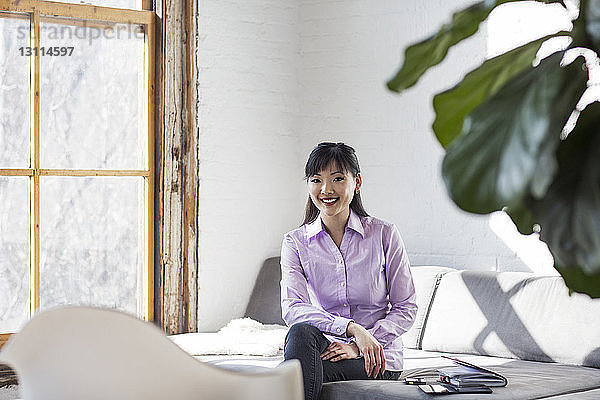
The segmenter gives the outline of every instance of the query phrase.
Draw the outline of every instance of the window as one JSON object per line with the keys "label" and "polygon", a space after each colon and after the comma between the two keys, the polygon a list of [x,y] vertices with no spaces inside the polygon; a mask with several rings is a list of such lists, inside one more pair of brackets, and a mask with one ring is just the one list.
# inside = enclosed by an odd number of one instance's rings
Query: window
{"label": "window", "polygon": [[33,0],[0,0],[0,329],[1,339],[20,328],[34,312],[65,304],[94,305],[120,309],[145,319],[153,319],[154,307],[154,14],[147,5],[125,0],[97,1],[104,7]]}

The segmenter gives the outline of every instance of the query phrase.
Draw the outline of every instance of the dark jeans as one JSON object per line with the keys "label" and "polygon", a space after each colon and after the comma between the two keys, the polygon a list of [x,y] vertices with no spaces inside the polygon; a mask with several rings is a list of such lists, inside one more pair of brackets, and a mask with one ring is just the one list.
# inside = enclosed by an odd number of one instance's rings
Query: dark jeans
{"label": "dark jeans", "polygon": [[299,323],[291,326],[285,340],[284,355],[285,360],[292,359],[298,359],[301,365],[303,376],[305,400],[318,400],[323,383],[336,381],[365,379],[372,379],[397,380],[400,375],[401,371],[385,371],[376,378],[368,377],[365,370],[363,357],[359,358],[332,362],[328,360],[321,360],[320,356],[330,344],[329,340],[325,337],[323,333],[315,327],[306,323]]}

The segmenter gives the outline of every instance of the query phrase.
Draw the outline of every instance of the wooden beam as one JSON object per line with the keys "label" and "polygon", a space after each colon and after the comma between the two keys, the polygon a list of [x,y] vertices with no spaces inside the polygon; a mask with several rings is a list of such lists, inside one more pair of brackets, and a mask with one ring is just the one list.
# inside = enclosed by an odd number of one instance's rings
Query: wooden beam
{"label": "wooden beam", "polygon": [[197,51],[199,47],[198,32],[198,0],[186,0],[185,31],[186,67],[185,75],[186,79],[185,92],[185,115],[184,124],[188,133],[184,142],[184,164],[183,185],[184,235],[183,246],[185,250],[184,255],[184,262],[186,275],[184,275],[184,293],[190,293],[183,299],[188,301],[186,308],[188,314],[186,319],[188,332],[196,332],[198,323],[197,319],[198,309],[198,238],[199,164],[198,158],[199,144],[198,111],[199,106],[197,84],[198,80],[197,59]]}
{"label": "wooden beam", "polygon": [[157,89],[157,102],[161,108],[157,125],[159,142],[156,148],[162,150],[158,157],[157,203],[158,227],[157,237],[159,250],[156,277],[156,294],[160,293],[155,312],[161,325],[168,334],[197,331],[197,265],[197,239],[198,164],[197,159],[198,133],[196,120],[197,114],[196,77],[197,21],[197,2],[192,0],[178,1],[157,1],[157,14],[160,21],[157,28],[159,34],[157,44],[157,66],[160,70],[159,76],[170,78],[161,80]]}
{"label": "wooden beam", "polygon": [[[34,173],[30,180],[30,286],[29,290],[30,296],[30,316],[33,317],[34,313],[39,309],[40,305],[40,178],[39,174],[40,158],[40,62],[40,55],[37,51],[31,59],[30,73],[31,77],[30,86],[32,90],[31,97],[31,114],[30,137],[31,163]],[[38,11],[31,13],[31,47],[40,48],[40,15]]]}
{"label": "wooden beam", "polygon": [[155,25],[155,61],[154,63],[156,75],[155,84],[155,132],[155,156],[154,161],[155,167],[155,192],[154,196],[155,204],[155,213],[154,236],[155,240],[154,287],[154,323],[164,329],[163,316],[163,289],[164,285],[163,272],[164,266],[163,247],[164,217],[162,196],[164,184],[163,182],[162,155],[163,153],[162,148],[164,129],[164,90],[163,39],[163,0],[156,0],[155,4],[156,20]]}
{"label": "wooden beam", "polygon": [[33,169],[0,169],[0,176],[33,176],[34,172]]}
{"label": "wooden beam", "polygon": [[[89,20],[72,18],[68,18],[53,16],[41,16],[40,19],[43,24],[49,24],[67,26],[74,27],[80,27],[92,29],[110,30],[119,29],[118,25],[123,25],[122,23],[116,22],[97,20]],[[138,25],[142,30],[144,25]]]}
{"label": "wooden beam", "polygon": [[12,334],[0,334],[0,350],[9,339]]}
{"label": "wooden beam", "polygon": [[29,15],[25,14],[17,14],[10,12],[4,12],[0,10],[0,18],[7,19],[12,19],[23,20],[25,21],[30,19]]}
{"label": "wooden beam", "polygon": [[148,177],[152,173],[148,170],[86,170],[64,169],[39,169],[39,175],[44,176],[77,176],[81,177],[94,176],[113,176],[124,177],[131,176],[133,177],[137,176]]}
{"label": "wooden beam", "polygon": [[148,247],[148,268],[146,278],[148,291],[145,305],[147,318],[152,321],[155,319],[154,310],[155,295],[154,289],[156,249],[155,244],[155,231],[154,227],[155,223],[155,176],[156,172],[155,151],[156,136],[155,113],[156,86],[155,61],[156,55],[155,50],[156,28],[155,19],[149,26],[145,52],[148,80],[146,85],[148,102],[147,104],[148,142],[148,165],[150,173],[147,179],[147,183],[148,191],[146,196],[147,200],[147,213],[148,217],[146,225],[146,232]]}
{"label": "wooden beam", "polygon": [[25,0],[0,0],[0,11],[10,11],[22,13],[30,13],[37,12],[41,15],[48,16],[56,16],[91,20],[110,21],[122,23],[147,25],[151,23],[154,17],[154,12],[145,10],[131,10],[83,4],[75,4],[47,1]]}
{"label": "wooden beam", "polygon": [[[136,176],[147,177],[152,174],[152,170],[87,170],[65,169],[39,169],[39,175],[42,176],[117,176],[121,177],[126,176]],[[34,169],[0,169],[0,176],[34,176]]]}

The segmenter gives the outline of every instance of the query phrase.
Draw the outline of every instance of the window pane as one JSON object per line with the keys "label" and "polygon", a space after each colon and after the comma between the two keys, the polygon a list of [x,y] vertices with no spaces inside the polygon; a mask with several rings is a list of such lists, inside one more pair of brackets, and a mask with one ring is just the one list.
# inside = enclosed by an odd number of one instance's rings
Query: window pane
{"label": "window pane", "polygon": [[29,112],[30,94],[29,88],[30,82],[30,59],[25,54],[26,49],[29,45],[29,23],[27,19],[10,18],[0,13],[0,168],[29,168],[29,120],[30,116]]}
{"label": "window pane", "polygon": [[122,8],[131,9],[135,9],[142,10],[142,5],[140,0],[84,0],[86,1],[78,0],[57,0],[65,3],[88,4],[107,7]]}
{"label": "window pane", "polygon": [[89,22],[81,21],[79,26],[65,25],[65,20],[41,23],[41,47],[56,49],[60,52],[73,52],[70,56],[44,55],[41,59],[41,91],[40,95],[41,119],[41,167],[65,169],[145,169],[147,165],[146,156],[147,131],[143,104],[147,104],[144,81],[144,36],[137,25],[116,24],[91,26]]}
{"label": "window pane", "polygon": [[29,317],[29,200],[28,193],[29,177],[0,177],[0,332],[16,332]]}
{"label": "window pane", "polygon": [[92,305],[116,308],[140,316],[143,304],[143,273],[146,262],[145,250],[144,179],[129,177],[122,178],[104,177],[85,178],[69,177],[41,177],[40,208],[41,262],[40,268],[41,296],[41,309],[61,305]]}

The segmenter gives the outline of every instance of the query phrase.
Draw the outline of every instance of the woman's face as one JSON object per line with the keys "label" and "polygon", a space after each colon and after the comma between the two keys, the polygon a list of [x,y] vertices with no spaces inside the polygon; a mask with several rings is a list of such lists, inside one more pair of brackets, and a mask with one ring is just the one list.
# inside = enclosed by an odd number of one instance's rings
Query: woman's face
{"label": "woman's face", "polygon": [[344,172],[334,164],[330,164],[327,168],[308,178],[308,190],[312,201],[320,211],[322,216],[333,217],[341,214],[345,216],[349,211],[349,205],[356,191],[360,188],[362,181],[360,174],[355,177],[349,172]]}

